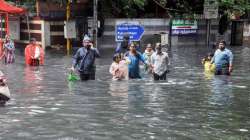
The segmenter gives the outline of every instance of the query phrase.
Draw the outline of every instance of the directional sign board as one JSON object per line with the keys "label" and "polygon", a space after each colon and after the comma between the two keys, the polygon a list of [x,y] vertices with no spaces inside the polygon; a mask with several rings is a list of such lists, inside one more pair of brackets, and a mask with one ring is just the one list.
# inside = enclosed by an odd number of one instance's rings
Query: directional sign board
{"label": "directional sign board", "polygon": [[144,32],[144,30],[143,26],[142,26],[137,22],[117,22],[116,25],[116,41],[118,42],[123,40],[124,35],[129,35],[130,39],[130,41],[139,41],[141,38]]}
{"label": "directional sign board", "polygon": [[203,12],[206,19],[214,19],[218,18],[218,9],[219,7],[218,0],[205,0],[204,3],[204,12]]}

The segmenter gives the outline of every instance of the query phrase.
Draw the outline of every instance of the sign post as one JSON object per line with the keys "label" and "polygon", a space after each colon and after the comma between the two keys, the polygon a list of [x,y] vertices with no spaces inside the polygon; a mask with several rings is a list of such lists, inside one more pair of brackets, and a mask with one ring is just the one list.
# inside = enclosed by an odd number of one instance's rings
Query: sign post
{"label": "sign post", "polygon": [[207,36],[206,41],[207,47],[209,47],[210,41],[210,37],[211,23],[211,19],[217,19],[218,17],[218,9],[219,7],[218,0],[205,0],[204,3],[204,11],[203,13],[205,17],[207,25]]}
{"label": "sign post", "polygon": [[117,42],[121,42],[123,40],[123,36],[128,34],[130,41],[140,41],[141,38],[144,32],[144,27],[138,24],[140,23],[136,22],[117,22],[116,25],[116,31],[115,35],[116,39]]}

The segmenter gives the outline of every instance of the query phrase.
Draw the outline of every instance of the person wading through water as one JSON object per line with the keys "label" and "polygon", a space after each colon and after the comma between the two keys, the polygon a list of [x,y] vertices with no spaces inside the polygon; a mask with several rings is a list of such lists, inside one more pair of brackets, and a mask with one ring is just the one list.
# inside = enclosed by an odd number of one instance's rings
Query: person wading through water
{"label": "person wading through water", "polygon": [[225,41],[220,41],[219,44],[219,48],[216,50],[214,55],[211,61],[211,65],[212,64],[214,63],[216,67],[215,70],[215,75],[231,75],[233,68],[233,55],[231,51],[225,47],[226,43]]}
{"label": "person wading through water", "polygon": [[[151,57],[154,52],[153,48],[151,44],[147,44],[146,48],[143,55],[144,58],[147,63],[147,64],[151,64]],[[145,70],[148,74],[152,72],[150,68],[147,66],[145,66]]]}
{"label": "person wading through water", "polygon": [[152,69],[154,80],[158,81],[159,80],[166,80],[166,75],[169,70],[168,69],[168,68],[170,64],[169,57],[168,58],[168,53],[162,51],[162,47],[160,43],[157,43],[155,48],[156,52],[151,56],[151,60],[152,68],[154,69]]}
{"label": "person wading through water", "polygon": [[0,61],[3,57],[4,59],[5,64],[10,64],[15,62],[15,49],[14,42],[11,40],[9,35],[6,35],[5,38],[3,45],[3,54],[4,55],[0,56]]}
{"label": "person wading through water", "polygon": [[98,49],[93,47],[93,43],[91,41],[90,37],[86,35],[85,35],[82,43],[83,47],[79,48],[76,53],[73,57],[73,64],[71,68],[72,71],[75,71],[75,69],[79,72],[81,80],[83,81],[90,80],[95,80],[95,74],[96,68],[95,63],[95,59],[100,56]]}
{"label": "person wading through water", "polygon": [[25,61],[26,65],[32,66],[36,66],[43,65],[44,63],[44,51],[40,45],[38,44],[37,43],[35,38],[31,38],[30,42],[31,43],[27,45],[25,49]]}
{"label": "person wading through water", "polygon": [[124,35],[123,37],[123,41],[120,43],[118,45],[115,51],[116,54],[120,54],[122,57],[128,50],[129,52],[129,35]]}
{"label": "person wading through water", "polygon": [[128,66],[129,74],[129,78],[132,79],[141,79],[140,72],[139,63],[140,61],[144,63],[146,65],[148,65],[145,60],[141,53],[136,50],[136,47],[132,42],[130,46],[130,51],[129,51],[125,54],[125,58],[126,56],[129,62],[130,62]]}

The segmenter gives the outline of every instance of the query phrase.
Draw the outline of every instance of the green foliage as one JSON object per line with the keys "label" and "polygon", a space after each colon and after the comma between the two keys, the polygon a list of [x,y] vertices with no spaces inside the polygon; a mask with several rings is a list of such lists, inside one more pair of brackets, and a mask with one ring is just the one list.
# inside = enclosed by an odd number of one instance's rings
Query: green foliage
{"label": "green foliage", "polygon": [[102,13],[103,11],[104,15],[112,16],[112,15],[116,17],[136,17],[138,9],[139,10],[144,10],[144,5],[145,7],[146,0],[104,0],[106,1],[102,0],[98,1],[100,2],[103,8],[102,9]]}
{"label": "green foliage", "polygon": [[238,14],[241,15],[245,14],[246,11],[250,10],[250,4],[249,0],[220,0],[219,2],[221,10],[220,8],[220,10],[226,14],[230,15],[234,13],[234,14]]}
{"label": "green foliage", "polygon": [[[166,11],[166,14],[169,14],[175,17],[181,17],[194,18],[198,14],[202,14],[203,12],[203,6],[204,0],[98,0],[100,1],[98,2],[102,4],[102,11],[107,14],[111,16],[114,15],[117,17],[127,17],[129,18],[138,16],[138,11],[145,11],[145,7],[150,3],[154,3]],[[218,0],[219,4],[219,10],[221,15],[225,14],[230,15],[234,14],[241,15],[245,14],[245,12],[250,10],[250,1],[248,0]],[[27,8],[31,11],[35,11],[35,6],[36,0],[5,0],[13,3],[23,6]],[[50,2],[54,2],[61,3],[62,5],[66,4],[66,0],[50,0]],[[154,7],[154,5],[151,6]]]}
{"label": "green foliage", "polygon": [[139,9],[143,10],[146,2],[146,0],[116,0],[116,5],[120,10],[121,8],[121,13],[123,14],[127,17],[135,17],[137,12],[137,9]]}

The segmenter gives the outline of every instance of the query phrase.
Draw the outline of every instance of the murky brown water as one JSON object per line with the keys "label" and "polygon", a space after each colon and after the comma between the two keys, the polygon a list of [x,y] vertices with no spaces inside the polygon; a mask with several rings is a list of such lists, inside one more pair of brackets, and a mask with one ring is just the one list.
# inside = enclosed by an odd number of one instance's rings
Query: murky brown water
{"label": "murky brown water", "polygon": [[110,55],[112,51],[106,51],[102,53],[103,57],[98,61],[96,81],[69,83],[66,81],[67,69],[71,63],[71,58],[66,56],[49,53],[46,54],[47,59],[45,67],[34,68],[24,67],[23,56],[17,54],[17,62],[13,65],[7,66],[0,64],[0,68],[7,76],[12,95],[12,99],[5,108],[0,108],[0,140],[18,140],[22,139],[37,140],[131,140],[139,139],[174,140],[249,140],[250,138],[250,48],[236,47],[232,49],[235,55],[235,69],[232,77],[204,75],[200,60],[206,53],[206,49],[199,47],[188,48],[182,47],[177,47],[172,49],[172,66],[171,71],[166,82],[154,82],[149,78],[144,79],[119,82],[112,82],[108,71],[111,59]]}

